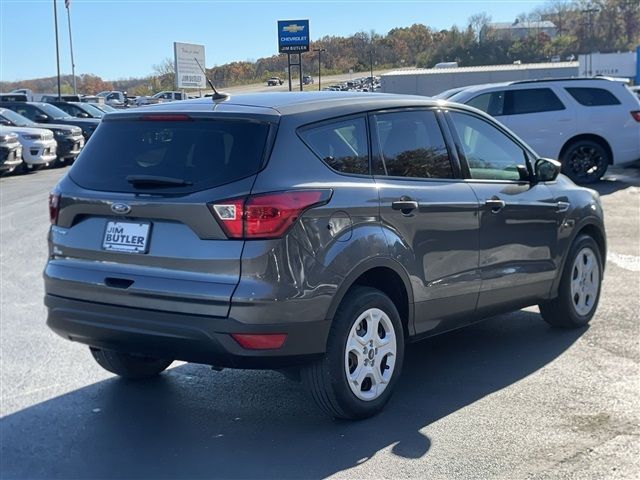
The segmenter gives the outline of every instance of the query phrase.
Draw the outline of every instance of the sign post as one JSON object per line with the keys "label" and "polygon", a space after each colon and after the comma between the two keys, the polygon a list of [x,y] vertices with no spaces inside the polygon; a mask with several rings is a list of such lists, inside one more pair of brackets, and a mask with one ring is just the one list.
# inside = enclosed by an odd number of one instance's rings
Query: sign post
{"label": "sign post", "polygon": [[176,90],[180,90],[187,88],[205,89],[207,85],[207,81],[205,75],[200,67],[205,65],[205,50],[203,45],[199,45],[174,42],[174,66]]}
{"label": "sign post", "polygon": [[[302,67],[302,52],[309,52],[309,20],[282,20],[277,22],[278,26],[278,41],[279,53],[286,53],[288,60],[288,73],[289,91],[292,91],[291,66],[297,66],[299,71],[300,92],[303,90]],[[291,54],[297,55],[298,63],[291,63]]]}

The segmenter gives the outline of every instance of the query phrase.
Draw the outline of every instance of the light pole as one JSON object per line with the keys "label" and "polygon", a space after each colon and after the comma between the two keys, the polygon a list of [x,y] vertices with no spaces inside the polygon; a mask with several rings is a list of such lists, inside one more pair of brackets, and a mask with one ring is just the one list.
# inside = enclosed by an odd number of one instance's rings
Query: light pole
{"label": "light pole", "polygon": [[57,13],[57,9],[56,0],[53,0],[54,14],[55,32],[56,52],[57,74],[57,92],[58,94],[57,99],[60,100],[61,98],[61,90],[60,75],[59,52],[58,32]]}
{"label": "light pole", "polygon": [[312,50],[315,52],[318,52],[318,91],[322,90],[321,89],[321,56],[322,52],[326,52],[326,49],[322,48],[317,48]]}
{"label": "light pole", "polygon": [[73,84],[74,94],[77,95],[77,89],[75,71],[75,66],[73,53],[72,34],[70,15],[70,4],[71,0],[65,0],[65,6],[67,10],[68,24],[69,31],[70,51],[71,56],[72,72]]}

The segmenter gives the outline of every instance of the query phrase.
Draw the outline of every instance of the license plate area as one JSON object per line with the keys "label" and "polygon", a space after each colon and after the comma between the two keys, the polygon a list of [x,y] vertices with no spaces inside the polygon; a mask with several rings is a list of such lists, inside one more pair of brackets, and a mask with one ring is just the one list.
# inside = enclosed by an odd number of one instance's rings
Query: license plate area
{"label": "license plate area", "polygon": [[151,222],[132,222],[108,221],[105,230],[102,247],[104,250],[138,254],[147,253],[151,226]]}

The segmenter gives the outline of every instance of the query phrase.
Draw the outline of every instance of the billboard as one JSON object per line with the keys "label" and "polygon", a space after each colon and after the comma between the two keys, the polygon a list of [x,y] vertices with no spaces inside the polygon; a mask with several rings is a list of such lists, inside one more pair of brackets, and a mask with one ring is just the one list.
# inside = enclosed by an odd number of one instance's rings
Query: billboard
{"label": "billboard", "polygon": [[278,26],[278,39],[279,53],[300,53],[309,51],[309,44],[310,40],[309,35],[309,20],[282,20],[277,22]]}
{"label": "billboard", "polygon": [[195,88],[202,89],[206,88],[207,82],[202,70],[198,65],[198,61],[203,69],[205,66],[205,49],[203,45],[199,45],[174,42],[174,58],[175,80],[177,89],[190,88]]}

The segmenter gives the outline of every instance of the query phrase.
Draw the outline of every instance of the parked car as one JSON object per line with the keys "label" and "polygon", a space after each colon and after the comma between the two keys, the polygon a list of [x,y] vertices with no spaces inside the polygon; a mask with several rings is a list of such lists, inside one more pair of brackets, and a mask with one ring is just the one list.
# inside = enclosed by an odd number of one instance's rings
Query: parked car
{"label": "parked car", "polygon": [[632,86],[628,88],[634,93],[640,100],[640,86],[636,85],[637,86]]}
{"label": "parked car", "polygon": [[105,99],[105,103],[113,107],[118,107],[122,108],[128,106],[130,102],[128,97],[125,92],[119,91],[104,91],[97,94],[98,97],[102,97]]}
{"label": "parked car", "polygon": [[314,79],[312,76],[306,75],[307,76],[303,76],[303,84],[308,85],[308,84],[312,84],[314,83]]}
{"label": "parked car", "polygon": [[104,368],[124,377],[143,378],[159,374],[176,359],[221,367],[285,369],[292,378],[299,375],[321,408],[337,418],[364,418],[383,409],[401,373],[405,343],[467,325],[483,317],[538,304],[543,318],[553,326],[576,328],[587,325],[596,311],[607,250],[600,196],[561,175],[559,162],[539,158],[525,143],[486,114],[469,107],[410,96],[323,92],[304,93],[238,95],[213,104],[211,99],[189,100],[108,115],[75,165],[53,190],[50,199],[49,259],[44,272],[48,326],[65,338],[89,345],[93,357]]}
{"label": "parked car", "polygon": [[467,104],[489,113],[520,136],[543,157],[558,158],[562,163],[563,172],[579,183],[590,183],[599,180],[604,174],[610,164],[623,164],[640,159],[640,101],[632,95],[624,83],[606,78],[570,78],[511,82],[472,86],[450,97],[450,101]]}
{"label": "parked car", "polygon": [[51,101],[49,103],[62,110],[72,117],[81,118],[93,118],[100,119],[104,116],[104,112],[88,103],[79,102]]}
{"label": "parked car", "polygon": [[[79,154],[84,146],[85,141],[80,128],[75,126],[59,124],[42,124],[36,123],[9,109],[0,107],[0,124],[12,127],[16,127],[34,129],[41,129],[46,128],[46,131],[51,131],[56,141],[56,148],[57,158],[54,156],[53,160],[47,159],[46,163],[52,163],[57,166],[72,163]],[[50,151],[44,155],[46,156],[52,152]]]}
{"label": "parked car", "polygon": [[1,125],[0,130],[1,134],[12,133],[17,135],[22,151],[22,159],[14,165],[16,170],[19,166],[24,171],[34,171],[48,166],[56,160],[57,152],[56,154],[57,145],[53,133],[49,130],[39,128],[17,127]]}
{"label": "parked car", "polygon": [[14,132],[9,131],[6,127],[0,125],[0,176],[12,173],[22,162],[22,147],[18,139],[18,135]]}
{"label": "parked car", "polygon": [[161,103],[173,101],[186,100],[187,96],[184,92],[178,91],[163,91],[159,92],[152,96],[142,96],[137,98],[135,102],[138,106],[144,105]]}
{"label": "parked car", "polygon": [[67,113],[52,105],[47,103],[37,102],[0,102],[0,107],[6,108],[12,110],[36,123],[46,125],[51,124],[76,126],[81,128],[85,140],[88,140],[100,123],[100,119],[86,118],[79,118],[73,117]]}
{"label": "parked car", "polygon": [[281,85],[283,84],[283,80],[281,78],[277,77],[270,77],[267,81],[267,86],[276,86]]}

